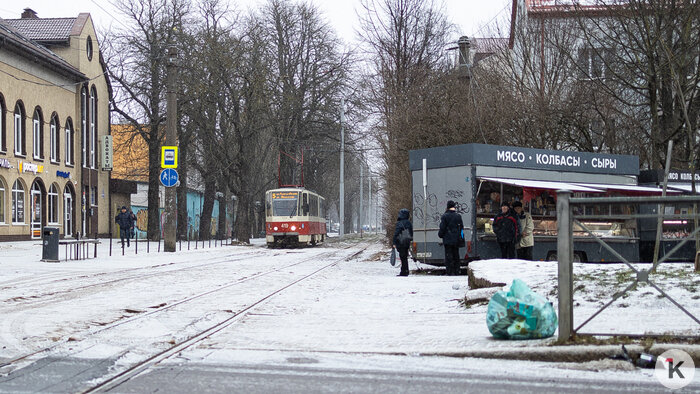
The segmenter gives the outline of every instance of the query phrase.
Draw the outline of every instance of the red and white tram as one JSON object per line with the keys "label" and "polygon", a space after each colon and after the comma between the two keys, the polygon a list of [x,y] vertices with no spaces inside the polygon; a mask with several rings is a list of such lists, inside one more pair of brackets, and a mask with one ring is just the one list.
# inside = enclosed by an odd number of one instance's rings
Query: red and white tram
{"label": "red and white tram", "polygon": [[267,191],[266,196],[266,240],[268,247],[281,246],[296,246],[313,245],[324,242],[326,236],[326,212],[325,199],[319,195],[303,188],[281,188]]}

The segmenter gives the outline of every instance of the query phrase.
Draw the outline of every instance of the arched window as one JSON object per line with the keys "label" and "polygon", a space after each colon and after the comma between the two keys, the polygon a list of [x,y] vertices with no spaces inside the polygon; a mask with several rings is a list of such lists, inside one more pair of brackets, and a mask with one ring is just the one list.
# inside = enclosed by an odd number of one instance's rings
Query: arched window
{"label": "arched window", "polygon": [[50,160],[55,163],[59,162],[60,150],[60,123],[57,115],[53,114],[50,125]]}
{"label": "arched window", "polygon": [[26,131],[25,124],[25,113],[24,108],[21,102],[17,102],[14,112],[14,154],[22,156],[26,155],[25,140]]}
{"label": "arched window", "polygon": [[82,153],[81,160],[81,164],[84,168],[88,166],[87,159],[88,128],[88,94],[87,87],[83,87],[81,90],[81,99],[80,103],[81,109],[81,147]]}
{"label": "arched window", "polygon": [[94,169],[96,166],[96,153],[97,149],[96,145],[97,141],[97,95],[95,86],[93,85],[90,92],[90,110],[89,114],[90,132],[90,167]]}
{"label": "arched window", "polygon": [[6,110],[7,110],[4,98],[0,93],[0,152],[6,152]]}
{"label": "arched window", "polygon": [[74,150],[74,133],[72,121],[69,117],[66,121],[65,130],[65,165],[73,165],[74,163],[73,148]]}
{"label": "arched window", "polygon": [[52,184],[48,192],[48,223],[53,224],[58,224],[59,220],[59,208],[58,189],[56,185]]}
{"label": "arched window", "polygon": [[25,193],[24,188],[22,184],[19,179],[14,182],[12,189],[12,220],[13,224],[25,224]]}
{"label": "arched window", "polygon": [[6,188],[4,180],[0,176],[0,223],[5,223],[5,212],[6,192]]}
{"label": "arched window", "polygon": [[32,120],[33,128],[33,155],[34,159],[43,159],[43,118],[40,107],[36,107]]}

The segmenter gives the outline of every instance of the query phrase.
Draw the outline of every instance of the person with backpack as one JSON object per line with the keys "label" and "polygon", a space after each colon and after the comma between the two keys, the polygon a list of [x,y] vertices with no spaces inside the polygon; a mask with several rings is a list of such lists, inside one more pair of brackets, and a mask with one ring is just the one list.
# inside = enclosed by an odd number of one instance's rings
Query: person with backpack
{"label": "person with backpack", "polygon": [[503,202],[501,205],[501,212],[493,218],[493,230],[496,236],[501,251],[502,259],[515,259],[515,246],[520,240],[521,233],[519,220],[517,216],[510,206],[508,202]]}
{"label": "person with backpack", "polygon": [[120,236],[122,247],[124,246],[124,240],[126,239],[127,248],[129,247],[130,231],[133,226],[133,221],[131,215],[127,210],[126,206],[122,206],[119,214],[115,218],[115,223],[119,224],[120,230]]}
{"label": "person with backpack", "polygon": [[413,237],[413,229],[412,224],[409,219],[409,210],[404,208],[399,211],[393,238],[393,245],[399,253],[399,255],[401,262],[401,270],[399,276],[409,276],[408,259],[408,255]]}
{"label": "person with backpack", "polygon": [[439,228],[438,237],[442,238],[445,251],[445,258],[446,275],[450,276],[459,275],[460,269],[460,263],[459,248],[464,245],[463,231],[464,227],[462,218],[460,214],[456,212],[456,203],[450,199],[447,203],[446,212],[442,215]]}

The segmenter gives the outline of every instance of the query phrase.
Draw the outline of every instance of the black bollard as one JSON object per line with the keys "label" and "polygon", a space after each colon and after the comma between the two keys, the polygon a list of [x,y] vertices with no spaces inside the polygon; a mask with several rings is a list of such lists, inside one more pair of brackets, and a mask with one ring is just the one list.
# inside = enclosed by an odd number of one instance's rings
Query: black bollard
{"label": "black bollard", "polygon": [[109,255],[111,258],[112,254],[112,234],[110,234],[110,238],[109,251]]}
{"label": "black bollard", "polygon": [[135,253],[137,256],[138,252],[138,233],[139,232],[135,231]]}

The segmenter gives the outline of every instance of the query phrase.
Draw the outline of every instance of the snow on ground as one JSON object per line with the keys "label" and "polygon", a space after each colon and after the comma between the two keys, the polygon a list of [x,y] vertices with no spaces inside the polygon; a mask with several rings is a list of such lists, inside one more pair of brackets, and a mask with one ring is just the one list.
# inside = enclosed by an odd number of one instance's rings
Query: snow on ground
{"label": "snow on ground", "polygon": [[[411,262],[412,276],[397,277],[399,267],[389,266],[387,248],[379,236],[367,236],[362,240],[350,237],[343,241],[332,239],[323,247],[287,250],[265,249],[263,240],[254,240],[253,246],[193,247],[174,253],[154,253],[157,248],[153,243],[149,254],[141,243],[137,256],[133,243],[124,257],[114,243],[113,256],[109,257],[109,240],[102,240],[96,259],[42,263],[40,242],[0,243],[0,313],[4,318],[0,325],[0,358],[14,356],[66,337],[79,330],[96,329],[110,322],[128,319],[133,314],[154,309],[154,303],[174,301],[218,286],[236,277],[247,277],[294,262],[312,258],[312,262],[289,268],[281,274],[235,286],[213,301],[190,304],[163,318],[145,323],[137,330],[127,327],[86,349],[80,357],[107,357],[119,352],[126,336],[134,347],[149,339],[161,344],[190,335],[216,319],[286,283],[284,275],[301,275],[323,265],[329,258],[317,257],[346,245],[362,250],[360,256],[344,261],[276,295],[230,327],[182,354],[183,358],[203,362],[260,363],[295,362],[357,368],[356,357],[364,358],[366,365],[390,369],[409,363],[414,368],[489,368],[500,373],[519,367],[511,362],[439,357],[416,357],[422,355],[483,351],[524,347],[549,351],[552,340],[506,341],[492,339],[485,324],[486,304],[478,304],[465,308],[458,301],[484,290],[468,290],[466,276],[454,277],[416,273],[416,264]],[[641,285],[631,296],[624,298],[591,323],[589,330],[621,332],[670,332],[700,334],[697,326],[679,311],[656,296],[655,290]],[[490,260],[470,263],[475,274],[493,282],[510,283],[513,278],[521,278],[536,291],[556,303],[556,263]],[[628,281],[622,267],[611,265],[576,264],[576,325]],[[700,311],[698,274],[690,274],[690,265],[670,264],[661,266],[659,284],[692,312]],[[119,285],[89,287],[103,277],[110,280],[127,275],[140,275],[144,278]],[[619,372],[617,367],[602,363],[599,369],[612,370],[632,380],[653,378],[651,371]],[[160,272],[205,263],[212,264],[160,281]],[[560,373],[578,377],[596,372],[567,369]],[[57,294],[47,302],[32,303],[32,296]],[[549,370],[552,365],[532,362],[534,369]],[[30,306],[20,309],[15,300]],[[207,318],[196,315],[208,309]],[[598,364],[585,367],[595,371]],[[170,333],[178,327],[178,336]]]}
{"label": "snow on ground", "polygon": [[[651,334],[663,334],[700,336],[700,325],[673,304],[647,283],[639,283],[635,288],[625,294],[581,329],[580,333]],[[574,268],[574,327],[578,327],[612,299],[614,294],[623,290],[634,281],[634,272],[625,264],[603,264],[575,263]],[[471,262],[470,266],[475,276],[493,283],[501,282],[510,285],[515,278],[521,279],[536,292],[548,298],[557,307],[557,262],[495,259]],[[692,263],[666,263],[659,265],[656,273],[650,274],[650,280],[698,319],[700,319],[700,273],[696,273]],[[634,265],[638,270],[651,268],[649,264]]]}

